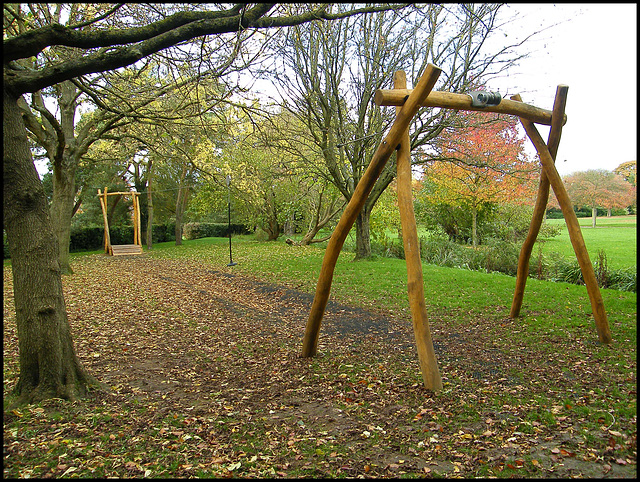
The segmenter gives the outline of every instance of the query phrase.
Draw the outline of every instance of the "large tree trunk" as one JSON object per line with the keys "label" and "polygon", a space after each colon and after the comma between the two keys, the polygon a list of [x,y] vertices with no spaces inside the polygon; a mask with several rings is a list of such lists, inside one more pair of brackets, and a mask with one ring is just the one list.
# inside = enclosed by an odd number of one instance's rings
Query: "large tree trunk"
{"label": "large tree trunk", "polygon": [[276,241],[280,237],[282,230],[282,226],[278,219],[278,208],[274,192],[270,190],[266,193],[266,214],[267,218],[266,223],[263,229],[268,233],[268,241]]}
{"label": "large tree trunk", "polygon": [[11,255],[18,340],[20,376],[14,392],[17,397],[14,403],[29,403],[48,398],[74,399],[85,394],[88,385],[96,382],[82,367],[75,353],[64,302],[57,236],[53,230],[45,193],[32,160],[25,128],[17,104],[17,98],[3,91],[3,189],[4,199],[3,220]]}
{"label": "large tree trunk", "polygon": [[267,241],[276,241],[280,236],[281,232],[280,228],[281,228],[280,224],[272,218],[270,218],[267,223],[265,231],[267,232],[268,236]]}
{"label": "large tree trunk", "polygon": [[67,159],[63,159],[63,163],[69,164],[66,168],[54,170],[53,181],[53,195],[50,209],[51,221],[54,231],[57,237],[59,248],[59,260],[62,274],[72,274],[69,258],[70,240],[71,222],[75,205],[75,174],[76,170],[73,164],[74,161],[67,162]]}
{"label": "large tree trunk", "polygon": [[77,151],[77,144],[75,136],[75,115],[77,106],[76,87],[71,82],[67,81],[58,85],[60,114],[60,127],[64,135],[64,145],[61,158],[57,158],[53,163],[53,195],[50,209],[52,225],[58,239],[60,268],[63,274],[70,274],[72,271],[69,260],[70,232],[76,193],[75,184],[75,177],[80,155]]}
{"label": "large tree trunk", "polygon": [[339,213],[343,206],[344,205],[336,206],[339,202],[338,198],[331,199],[328,203],[324,204],[323,202],[324,188],[320,193],[316,208],[308,227],[307,232],[299,244],[302,245],[308,245],[315,242],[316,243],[325,241],[329,239],[330,235],[324,238],[317,240],[314,239],[318,232],[325,226]]}
{"label": "large tree trunk", "polygon": [[366,203],[356,220],[356,259],[371,258],[370,229],[369,231],[371,210]]}
{"label": "large tree trunk", "polygon": [[181,203],[182,196],[182,192],[180,188],[178,191],[178,196],[176,204],[175,223],[175,232],[174,230],[175,238],[175,246],[182,246],[182,221],[183,217],[182,202]]}
{"label": "large tree trunk", "polygon": [[592,207],[592,227],[594,228],[596,227],[597,211],[597,207]]}
{"label": "large tree trunk", "polygon": [[147,207],[148,211],[147,230],[146,241],[147,249],[151,251],[153,244],[153,214],[154,216],[152,193],[152,178],[153,174],[152,169],[153,164],[151,160],[149,160],[148,169],[147,196]]}

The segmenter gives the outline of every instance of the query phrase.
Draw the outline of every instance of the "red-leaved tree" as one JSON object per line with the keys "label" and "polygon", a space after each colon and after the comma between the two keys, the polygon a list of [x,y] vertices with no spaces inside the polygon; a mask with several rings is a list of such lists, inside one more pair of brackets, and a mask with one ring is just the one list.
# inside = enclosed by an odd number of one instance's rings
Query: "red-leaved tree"
{"label": "red-leaved tree", "polygon": [[569,195],[574,205],[591,207],[592,211],[592,227],[596,228],[597,208],[610,209],[615,208],[624,208],[632,204],[635,197],[635,190],[632,184],[628,182],[620,175],[610,171],[599,169],[578,172],[566,177],[564,181]]}
{"label": "red-leaved tree", "polygon": [[460,125],[443,131],[437,141],[438,157],[427,166],[426,174],[428,187],[423,198],[431,204],[441,203],[470,210],[472,219],[472,242],[475,247],[478,243],[477,226],[478,214],[483,207],[500,204],[531,204],[535,193],[535,180],[539,172],[539,167],[528,158],[524,150],[524,140],[517,128],[517,119],[511,116],[502,116],[479,112],[469,112],[460,115]]}

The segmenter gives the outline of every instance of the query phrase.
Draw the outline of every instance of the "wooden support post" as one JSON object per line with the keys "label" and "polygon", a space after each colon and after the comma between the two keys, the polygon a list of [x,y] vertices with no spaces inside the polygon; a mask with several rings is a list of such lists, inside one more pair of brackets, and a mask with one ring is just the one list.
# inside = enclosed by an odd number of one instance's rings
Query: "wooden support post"
{"label": "wooden support post", "polygon": [[[536,202],[529,230],[520,252],[517,271],[516,284],[510,314],[511,319],[519,316],[523,300],[524,293],[529,270],[529,263],[533,247],[543,221],[548,201],[550,184],[544,169],[541,170],[539,185]],[[551,126],[547,143],[550,154],[555,161],[560,140],[568,90],[568,85],[558,85],[553,107]],[[513,96],[511,100],[518,100],[520,96]]]}
{"label": "wooden support post", "polygon": [[105,253],[109,253],[110,242],[110,238],[108,222],[107,209],[107,187],[106,187],[103,195],[98,188],[98,195],[102,209],[104,225],[105,225]]}
{"label": "wooden support post", "polygon": [[[438,368],[429,327],[424,296],[424,286],[419,242],[413,205],[409,131],[407,127],[402,135],[400,145],[397,153],[397,189],[399,210],[401,219],[402,235],[407,269],[408,289],[408,295],[419,361],[425,388],[433,391],[442,390],[442,381]],[[406,75],[404,71],[397,71],[394,75],[394,87],[398,89],[406,89]],[[400,107],[396,107],[396,113],[400,114]]]}
{"label": "wooden support post", "polygon": [[313,357],[317,352],[318,339],[321,322],[329,297],[334,268],[347,235],[361,210],[367,198],[386,163],[400,142],[401,137],[434,85],[442,70],[432,64],[428,64],[417,85],[404,104],[389,132],[376,151],[367,169],[360,180],[330,239],[326,249],[314,299],[306,326],[302,350],[302,357]]}
{"label": "wooden support post", "polygon": [[553,158],[534,124],[530,121],[521,118],[521,122],[538,153],[544,170],[559,203],[570,235],[570,239],[580,266],[590,300],[600,342],[608,344],[612,342],[612,338],[602,298],[591,262],[583,239],[578,221],[569,197],[562,181],[555,167]]}
{"label": "wooden support post", "polygon": [[133,229],[136,229],[138,233],[138,243],[137,243],[141,248],[142,246],[141,225],[141,213],[139,199],[139,193],[135,192],[134,198],[136,205],[138,216],[136,227]]}
{"label": "wooden support post", "polygon": [[139,215],[138,211],[138,207],[136,203],[136,194],[132,192],[131,195],[132,195],[133,215],[133,244],[138,246],[138,236],[139,234],[138,229]]}

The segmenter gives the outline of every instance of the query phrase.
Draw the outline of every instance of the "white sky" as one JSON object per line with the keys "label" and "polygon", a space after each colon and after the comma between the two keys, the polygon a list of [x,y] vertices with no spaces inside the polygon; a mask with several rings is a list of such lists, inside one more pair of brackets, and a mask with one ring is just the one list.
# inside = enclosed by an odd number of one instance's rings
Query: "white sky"
{"label": "white sky", "polygon": [[[567,122],[563,129],[556,162],[559,173],[563,176],[573,172],[594,169],[614,170],[622,162],[637,160],[637,4],[508,4],[508,12],[519,15],[507,34],[521,37],[533,31],[559,23],[542,33],[537,40],[531,40],[526,43],[530,57],[522,61],[516,72],[489,84],[490,90],[497,90],[506,97],[521,92],[523,101],[548,110],[552,110],[557,84],[569,85],[566,108]],[[538,129],[546,141],[549,128],[538,124]]]}

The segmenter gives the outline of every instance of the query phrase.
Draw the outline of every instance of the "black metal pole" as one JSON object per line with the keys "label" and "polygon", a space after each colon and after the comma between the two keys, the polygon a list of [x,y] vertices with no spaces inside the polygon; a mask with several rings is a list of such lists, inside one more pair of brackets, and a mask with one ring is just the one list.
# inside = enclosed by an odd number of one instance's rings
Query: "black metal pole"
{"label": "black metal pole", "polygon": [[234,266],[238,264],[232,261],[232,256],[231,232],[231,220],[230,197],[230,179],[231,179],[230,175],[226,175],[226,182],[228,189],[228,227],[229,245],[230,263],[226,266]]}

